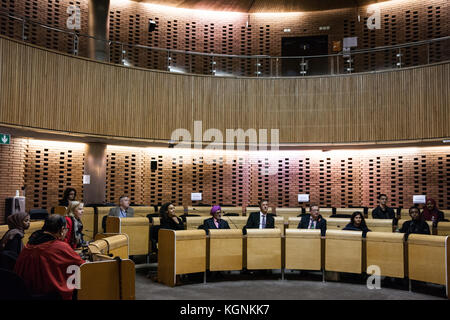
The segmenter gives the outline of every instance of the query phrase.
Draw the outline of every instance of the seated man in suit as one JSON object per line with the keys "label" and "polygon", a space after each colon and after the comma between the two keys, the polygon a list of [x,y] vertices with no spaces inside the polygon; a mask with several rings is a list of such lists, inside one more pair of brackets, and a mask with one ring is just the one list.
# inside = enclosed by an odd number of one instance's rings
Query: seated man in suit
{"label": "seated man in suit", "polygon": [[297,228],[300,229],[320,229],[321,231],[321,236],[324,237],[326,233],[327,227],[327,223],[325,219],[319,214],[319,210],[320,210],[318,205],[311,205],[310,208],[310,214],[303,214]]}
{"label": "seated man in suit", "polygon": [[222,213],[221,211],[221,207],[219,206],[213,206],[210,213],[211,213],[212,217],[204,220],[203,227],[207,234],[209,233],[208,230],[211,229],[230,229],[228,222],[222,219],[221,218]]}
{"label": "seated man in suit", "polygon": [[133,217],[134,215],[134,209],[129,206],[130,205],[130,201],[128,197],[123,195],[119,199],[119,206],[114,208],[111,208],[108,215],[109,216],[124,218],[129,217]]}
{"label": "seated man in suit", "polygon": [[253,229],[257,229],[274,228],[275,222],[273,216],[268,215],[268,208],[269,208],[267,200],[264,199],[259,201],[259,205],[260,211],[258,212],[252,212],[249,217],[246,224],[243,229],[243,233],[246,234],[246,229],[248,228]]}

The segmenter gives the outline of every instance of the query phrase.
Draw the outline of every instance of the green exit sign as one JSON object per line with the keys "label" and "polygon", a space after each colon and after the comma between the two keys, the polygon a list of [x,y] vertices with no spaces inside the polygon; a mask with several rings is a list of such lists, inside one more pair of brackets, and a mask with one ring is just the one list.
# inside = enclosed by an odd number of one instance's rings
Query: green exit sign
{"label": "green exit sign", "polygon": [[10,140],[11,136],[8,134],[4,134],[0,133],[0,144],[8,145],[10,144]]}

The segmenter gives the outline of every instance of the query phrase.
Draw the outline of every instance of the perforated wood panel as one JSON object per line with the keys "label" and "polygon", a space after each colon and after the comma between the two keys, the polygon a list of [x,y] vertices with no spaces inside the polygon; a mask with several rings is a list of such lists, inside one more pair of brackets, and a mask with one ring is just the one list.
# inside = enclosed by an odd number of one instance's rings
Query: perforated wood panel
{"label": "perforated wood panel", "polygon": [[77,193],[77,200],[82,201],[83,197],[83,189],[82,180],[84,168],[84,148],[78,147],[74,149],[61,146],[57,147],[53,146],[44,146],[32,141],[28,146],[26,152],[24,173],[23,171],[26,196],[26,206],[27,210],[34,208],[42,208],[46,209],[50,212],[51,208],[58,205],[58,201],[62,199],[64,190],[68,187],[72,187],[76,189]]}
{"label": "perforated wood panel", "polygon": [[[328,10],[317,12],[306,12],[281,18],[269,15],[245,14],[214,16],[193,15],[187,11],[152,7],[136,2],[112,2],[110,9],[110,40],[173,49],[232,54],[259,55],[281,55],[281,37],[328,35],[329,42],[339,40],[345,37],[358,36],[359,48],[368,48],[376,46],[388,45],[440,37],[449,34],[449,25],[443,22],[448,20],[448,3],[443,0],[423,1],[415,0],[404,3],[384,3],[381,7],[381,30],[369,30],[366,25],[368,17],[367,7]],[[27,18],[61,28],[66,28],[67,6],[74,4],[80,6],[82,11],[82,33],[87,33],[88,1],[48,0],[44,1],[32,0],[0,0],[0,8]],[[274,75],[278,73],[276,62],[265,59],[258,61],[227,59],[220,58],[216,62],[216,71],[225,73],[236,72],[245,76],[256,76],[257,68],[261,75]],[[73,36],[60,34],[53,31],[35,27],[27,27],[24,34],[30,42],[71,53],[74,51]],[[168,58],[166,53],[128,47],[124,49],[127,62],[136,66],[163,70],[167,70]],[[449,56],[442,44],[435,43],[427,47],[402,49],[402,66],[411,66],[429,60],[430,62],[439,61]],[[352,65],[354,72],[383,67],[390,68],[395,67],[398,61],[396,56],[397,52],[384,52],[355,57]],[[214,67],[210,58],[173,54],[170,66],[178,68],[186,66],[184,71],[211,74]],[[0,34],[21,36],[22,30],[21,24],[10,19],[0,18]],[[112,44],[110,61],[116,63],[121,63],[122,47]],[[148,19],[153,19],[157,26],[156,31],[148,32]],[[82,39],[79,45],[80,54],[86,53],[87,41]],[[319,26],[331,26],[329,31],[320,31]],[[349,67],[346,63],[340,65],[341,71]],[[291,33],[283,33],[284,28],[292,29]]]}

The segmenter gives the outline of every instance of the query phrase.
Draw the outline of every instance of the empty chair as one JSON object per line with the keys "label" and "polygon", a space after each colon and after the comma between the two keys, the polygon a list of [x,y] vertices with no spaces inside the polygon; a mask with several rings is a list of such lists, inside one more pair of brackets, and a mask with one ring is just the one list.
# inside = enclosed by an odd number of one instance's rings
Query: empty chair
{"label": "empty chair", "polygon": [[30,219],[33,220],[44,220],[48,217],[49,213],[48,213],[47,209],[30,209],[29,211]]}

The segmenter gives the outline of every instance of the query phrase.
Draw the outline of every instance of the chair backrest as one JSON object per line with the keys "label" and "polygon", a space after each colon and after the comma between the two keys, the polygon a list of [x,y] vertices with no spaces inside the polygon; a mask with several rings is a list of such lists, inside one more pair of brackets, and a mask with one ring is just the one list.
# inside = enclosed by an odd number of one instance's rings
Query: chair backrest
{"label": "chair backrest", "polygon": [[31,209],[29,210],[30,220],[45,220],[49,215],[47,209],[42,209]]}
{"label": "chair backrest", "polygon": [[11,271],[3,269],[0,269],[0,300],[31,300],[31,295],[24,282],[22,278],[15,273]]}

